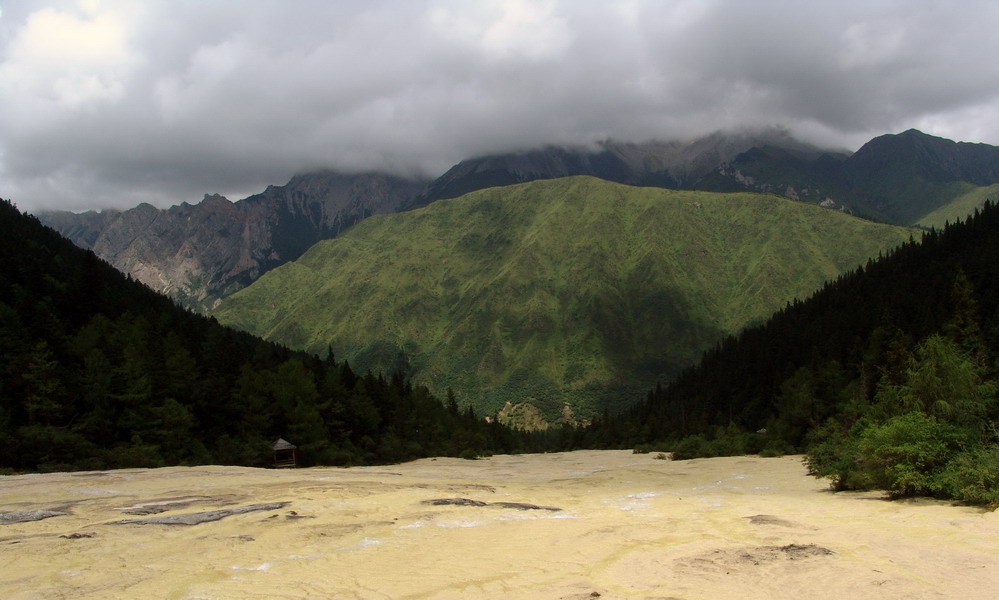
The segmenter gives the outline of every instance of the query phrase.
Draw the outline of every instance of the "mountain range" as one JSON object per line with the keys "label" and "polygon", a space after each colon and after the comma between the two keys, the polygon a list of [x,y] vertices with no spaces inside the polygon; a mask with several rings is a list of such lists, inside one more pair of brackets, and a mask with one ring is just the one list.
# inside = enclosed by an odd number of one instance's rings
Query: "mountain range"
{"label": "mountain range", "polygon": [[435,180],[410,204],[410,208],[424,205],[441,198],[453,198],[475,190],[543,179],[550,179],[578,175],[588,175],[624,184],[679,189],[694,189],[700,179],[743,153],[760,146],[774,146],[809,155],[820,153],[818,149],[795,139],[782,129],[773,128],[749,132],[719,132],[691,141],[650,141],[639,143],[604,141],[592,148],[551,146],[520,152],[479,157],[462,161]]}
{"label": "mountain range", "polygon": [[999,191],[999,148],[990,145],[955,142],[912,130],[895,135],[884,135],[873,139],[851,155],[828,153],[813,155],[773,145],[757,147],[741,154],[695,184],[696,189],[720,191],[751,190],[781,194],[796,199],[844,209],[867,218],[903,225],[943,226],[946,221],[965,217],[988,197]]}
{"label": "mountain range", "polygon": [[633,402],[655,382],[670,379],[718,339],[764,319],[791,299],[806,297],[826,281],[909,239],[914,230],[881,224],[772,195],[683,191],[623,185],[583,175],[486,189],[402,213],[371,217],[336,239],[319,242],[297,260],[270,271],[252,285],[223,300],[214,314],[221,322],[289,346],[317,353],[331,352],[360,370],[401,371],[443,396],[449,388],[481,414],[493,414],[529,403],[547,422],[592,417],[604,409],[617,410]]}
{"label": "mountain range", "polygon": [[214,194],[195,205],[185,203],[163,210],[144,204],[129,210],[78,213],[44,212],[38,218],[82,247],[90,249],[122,271],[198,311],[208,311],[224,297],[256,280],[264,272],[297,257],[316,241],[332,238],[367,216],[412,209],[483,188],[583,174],[630,185],[711,191],[754,191],[772,193],[849,212],[886,223],[939,226],[966,215],[999,190],[999,150],[993,146],[953,142],[914,131],[877,137],[852,155],[842,151],[826,150],[795,140],[785,130],[771,129],[749,133],[717,133],[692,141],[627,143],[608,141],[591,148],[552,147],[464,160],[433,181],[409,180],[384,174],[343,174],[324,170],[295,176],[284,186],[269,186],[264,192],[234,203]]}

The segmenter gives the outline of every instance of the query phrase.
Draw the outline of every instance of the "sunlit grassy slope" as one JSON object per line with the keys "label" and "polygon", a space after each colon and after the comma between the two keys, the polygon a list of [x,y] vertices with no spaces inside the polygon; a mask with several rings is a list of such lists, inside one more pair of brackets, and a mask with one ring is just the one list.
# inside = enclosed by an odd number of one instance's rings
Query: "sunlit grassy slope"
{"label": "sunlit grassy slope", "polygon": [[669,379],[724,335],[763,319],[795,297],[804,298],[824,282],[909,238],[911,230],[876,224],[815,206],[768,195],[714,193],[631,187],[588,177],[574,177],[478,191],[452,200],[441,200],[413,212],[371,217],[337,239],[318,243],[297,261],[275,269],[225,301],[215,315],[222,322],[298,348],[324,354],[328,346],[358,369],[404,367],[438,393],[452,387],[460,399],[488,414],[499,410],[508,402],[531,401],[550,420],[569,413],[583,418],[638,400],[652,384]]}
{"label": "sunlit grassy slope", "polygon": [[987,199],[999,200],[999,183],[987,186],[977,186],[964,182],[956,182],[948,185],[954,195],[953,199],[937,209],[920,217],[917,221],[919,225],[941,229],[948,221],[953,223],[959,220],[963,221],[977,209],[981,207]]}

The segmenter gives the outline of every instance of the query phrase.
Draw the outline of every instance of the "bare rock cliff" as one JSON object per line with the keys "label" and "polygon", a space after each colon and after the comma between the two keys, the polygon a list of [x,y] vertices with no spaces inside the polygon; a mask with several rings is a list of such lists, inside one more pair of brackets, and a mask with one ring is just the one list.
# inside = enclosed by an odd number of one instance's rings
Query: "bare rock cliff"
{"label": "bare rock cliff", "polygon": [[268,270],[295,258],[319,240],[334,237],[353,224],[373,214],[395,212],[426,184],[381,174],[344,175],[328,171],[297,175],[285,186],[269,186],[264,192],[234,203],[219,195],[208,195],[196,205],[186,203],[160,210],[146,203],[122,212],[110,211],[80,214],[53,212],[40,214],[38,218],[132,277],[194,309],[204,311],[214,306],[220,298],[248,285]]}

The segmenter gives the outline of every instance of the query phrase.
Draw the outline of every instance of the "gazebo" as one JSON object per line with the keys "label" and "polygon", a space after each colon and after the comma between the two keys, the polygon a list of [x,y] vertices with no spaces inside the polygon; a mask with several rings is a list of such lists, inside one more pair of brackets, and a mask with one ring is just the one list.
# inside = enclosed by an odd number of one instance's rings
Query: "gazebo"
{"label": "gazebo", "polygon": [[296,446],[287,441],[281,437],[272,444],[273,453],[273,466],[277,468],[288,467],[296,467]]}

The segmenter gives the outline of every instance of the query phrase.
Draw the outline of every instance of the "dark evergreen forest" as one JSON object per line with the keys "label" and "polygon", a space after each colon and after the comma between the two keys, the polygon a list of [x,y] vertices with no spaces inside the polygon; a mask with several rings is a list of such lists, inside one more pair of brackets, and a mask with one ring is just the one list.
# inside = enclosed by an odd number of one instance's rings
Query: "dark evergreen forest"
{"label": "dark evergreen forest", "polygon": [[626,415],[607,415],[580,434],[580,443],[586,446],[660,448],[674,451],[674,459],[761,452],[770,455],[804,451],[813,474],[829,478],[841,489],[884,488],[894,495],[934,495],[976,502],[999,502],[999,222],[999,209],[991,201],[967,220],[924,235],[830,283],[806,301],[794,301],[763,324],[723,340],[667,386],[657,386]]}
{"label": "dark evergreen forest", "polygon": [[88,251],[81,250],[7,201],[0,201],[0,467],[9,470],[68,470],[215,463],[264,467],[271,461],[271,443],[281,436],[299,446],[300,464],[345,465],[392,462],[427,456],[449,455],[469,457],[524,449],[527,437],[460,408],[452,396],[445,402],[401,377],[354,373],[347,363],[296,352],[228,328],[185,309],[117,271]]}

